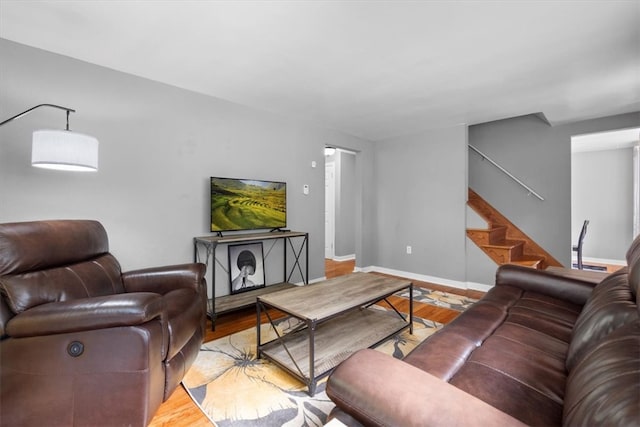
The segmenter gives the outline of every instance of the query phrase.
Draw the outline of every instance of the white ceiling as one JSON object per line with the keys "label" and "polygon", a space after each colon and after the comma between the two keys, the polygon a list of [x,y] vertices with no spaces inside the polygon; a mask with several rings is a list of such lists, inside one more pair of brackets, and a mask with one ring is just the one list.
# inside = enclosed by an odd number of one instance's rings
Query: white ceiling
{"label": "white ceiling", "polygon": [[591,0],[587,1],[239,1],[48,1],[0,0],[0,37],[118,70],[282,115],[305,120],[371,140],[381,140],[433,128],[478,123],[539,112],[555,124],[640,110],[640,1]]}

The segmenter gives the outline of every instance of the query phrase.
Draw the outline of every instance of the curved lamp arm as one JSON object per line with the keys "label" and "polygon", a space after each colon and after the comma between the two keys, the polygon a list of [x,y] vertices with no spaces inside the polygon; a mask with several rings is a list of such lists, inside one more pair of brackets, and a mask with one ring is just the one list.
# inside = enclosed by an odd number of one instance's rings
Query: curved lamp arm
{"label": "curved lamp arm", "polygon": [[46,104],[40,104],[26,110],[20,113],[1,122],[0,121],[0,126],[1,126],[9,122],[19,118],[27,114],[40,107],[51,107],[61,109],[66,111],[67,115],[66,130],[69,130],[69,112],[74,112],[76,110],[65,107],[59,106],[54,104],[50,104],[44,103]]}

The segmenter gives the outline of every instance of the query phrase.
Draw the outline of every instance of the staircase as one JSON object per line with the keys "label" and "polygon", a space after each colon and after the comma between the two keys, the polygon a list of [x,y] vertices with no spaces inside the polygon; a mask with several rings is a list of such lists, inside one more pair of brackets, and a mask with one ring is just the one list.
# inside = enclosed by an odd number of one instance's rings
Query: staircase
{"label": "staircase", "polygon": [[549,266],[563,267],[560,263],[476,193],[469,187],[468,194],[468,205],[488,223],[488,228],[484,229],[471,228],[467,229],[467,236],[495,262],[500,265],[505,264],[516,264],[538,269],[545,269]]}

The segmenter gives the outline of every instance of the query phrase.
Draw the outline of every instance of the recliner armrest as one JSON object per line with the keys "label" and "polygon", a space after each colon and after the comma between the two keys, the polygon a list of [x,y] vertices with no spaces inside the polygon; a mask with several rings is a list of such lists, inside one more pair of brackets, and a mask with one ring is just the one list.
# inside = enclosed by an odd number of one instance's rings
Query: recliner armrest
{"label": "recliner armrest", "polygon": [[49,303],[38,306],[25,311],[15,316],[8,322],[6,330],[8,335],[15,338],[84,331],[106,328],[139,325],[157,318],[162,318],[165,309],[163,297],[154,293],[131,293],[129,294],[119,294]]}
{"label": "recliner armrest", "polygon": [[446,382],[420,369],[375,350],[365,349],[357,352],[340,364],[328,379],[326,393],[339,408],[367,426],[489,426],[525,426],[520,421]]}
{"label": "recliner armrest", "polygon": [[496,273],[496,286],[513,286],[525,290],[539,293],[580,305],[584,305],[596,284],[592,282],[574,277],[565,276],[546,271],[515,265],[506,264],[499,267]]}
{"label": "recliner armrest", "polygon": [[205,292],[204,288],[206,267],[203,263],[189,263],[185,264],[142,269],[122,273],[122,279],[126,292],[152,292],[161,294],[165,294],[173,290],[181,288],[191,288],[198,292]]}

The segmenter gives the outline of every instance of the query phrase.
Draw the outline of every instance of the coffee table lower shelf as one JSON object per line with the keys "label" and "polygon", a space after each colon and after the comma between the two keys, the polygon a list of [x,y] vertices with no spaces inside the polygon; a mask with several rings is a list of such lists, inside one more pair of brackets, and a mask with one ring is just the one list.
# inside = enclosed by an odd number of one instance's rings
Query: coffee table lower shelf
{"label": "coffee table lower shelf", "polygon": [[[361,308],[352,310],[323,322],[315,325],[315,330],[311,331],[306,327],[260,346],[258,350],[259,357],[266,357],[298,378],[309,386],[309,394],[314,395],[316,382],[327,375],[344,360],[358,350],[376,346],[392,336],[411,326],[409,322],[402,319],[396,312],[369,308]],[[310,361],[310,354],[313,358],[313,362]]]}
{"label": "coffee table lower shelf", "polygon": [[241,309],[255,306],[257,297],[266,294],[296,287],[297,285],[286,282],[270,285],[245,292],[218,297],[214,300],[210,299],[208,301],[208,315],[214,320],[217,315],[223,314]]}

